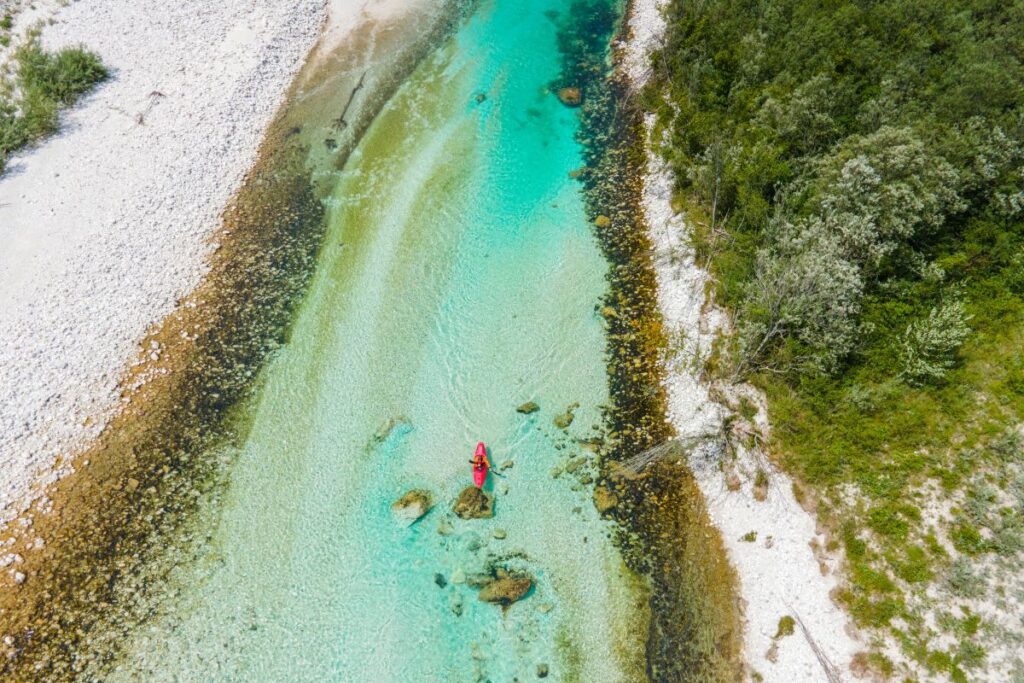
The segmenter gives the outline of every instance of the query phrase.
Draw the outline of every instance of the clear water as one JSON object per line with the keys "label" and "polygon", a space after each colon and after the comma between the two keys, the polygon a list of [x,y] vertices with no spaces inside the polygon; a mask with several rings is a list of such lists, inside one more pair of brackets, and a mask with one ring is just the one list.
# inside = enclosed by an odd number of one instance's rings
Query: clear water
{"label": "clear water", "polygon": [[[330,227],[315,279],[288,344],[267,370],[262,391],[251,409],[253,426],[231,475],[230,487],[201,565],[181,568],[170,582],[176,592],[169,610],[133,638],[119,676],[125,679],[200,681],[535,681],[539,663],[549,666],[549,680],[636,681],[639,663],[643,597],[590,502],[591,489],[569,474],[551,475],[569,459],[588,454],[575,439],[595,434],[607,396],[603,328],[594,310],[604,289],[605,264],[584,215],[579,186],[567,174],[582,163],[574,136],[578,118],[545,89],[560,69],[555,37],[570,2],[553,0],[506,0],[482,3],[451,40],[420,66],[380,115],[338,178],[330,204]],[[451,502],[470,481],[469,458],[478,439],[488,442],[493,463],[515,463],[487,485],[497,498],[494,519],[463,521],[450,514]],[[538,578],[533,593],[507,610],[478,601],[474,590],[452,578],[481,570],[496,556]],[[390,504],[411,487],[430,490],[437,504],[427,516],[407,529],[393,519]],[[551,422],[572,403],[580,403],[567,435]],[[541,411],[526,417],[514,409],[531,399]]]}

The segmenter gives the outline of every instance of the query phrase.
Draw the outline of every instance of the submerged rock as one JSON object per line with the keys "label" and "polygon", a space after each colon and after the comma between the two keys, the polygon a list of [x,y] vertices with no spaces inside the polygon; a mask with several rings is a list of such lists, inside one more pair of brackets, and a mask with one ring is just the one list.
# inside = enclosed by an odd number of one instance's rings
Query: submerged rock
{"label": "submerged rock", "polygon": [[546,663],[542,663],[537,665],[537,678],[546,678],[549,674],[549,667]]}
{"label": "submerged rock", "polygon": [[510,575],[499,578],[495,578],[481,588],[478,597],[480,601],[499,604],[506,607],[523,598],[533,586],[533,579],[529,575]]}
{"label": "submerged rock", "polygon": [[595,226],[599,228],[603,228],[607,227],[611,225],[611,219],[607,216],[602,214],[597,216],[594,221]]}
{"label": "submerged rock", "polygon": [[582,456],[568,460],[564,467],[564,471],[571,474],[574,474],[587,463],[587,459]]}
{"label": "submerged rock", "polygon": [[516,410],[518,413],[525,414],[532,414],[540,409],[539,405],[535,402],[529,401],[517,407]]}
{"label": "submerged rock", "polygon": [[475,486],[467,486],[460,494],[453,506],[454,513],[464,519],[489,518],[493,516],[493,497]]}
{"label": "submerged rock", "polygon": [[560,429],[567,429],[572,423],[574,419],[574,411],[579,405],[578,403],[574,403],[567,408],[566,412],[556,416],[553,420],[555,426]]}
{"label": "submerged rock", "polygon": [[427,514],[433,505],[431,492],[420,489],[412,489],[392,504],[391,509],[395,518],[405,526],[411,525]]}
{"label": "submerged rock", "polygon": [[593,497],[595,507],[601,515],[614,508],[618,505],[618,498],[617,494],[604,485],[595,486]]}
{"label": "submerged rock", "polygon": [[451,591],[449,599],[449,604],[452,611],[457,617],[461,617],[463,613],[463,599],[460,593],[456,591]]}
{"label": "submerged rock", "polygon": [[557,92],[557,97],[563,105],[570,107],[576,107],[581,104],[582,96],[580,88],[576,87],[562,87]]}

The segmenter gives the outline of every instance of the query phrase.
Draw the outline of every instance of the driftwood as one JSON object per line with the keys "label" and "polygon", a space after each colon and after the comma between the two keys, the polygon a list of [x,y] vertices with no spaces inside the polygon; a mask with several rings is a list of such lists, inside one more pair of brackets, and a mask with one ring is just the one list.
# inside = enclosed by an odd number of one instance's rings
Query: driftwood
{"label": "driftwood", "polygon": [[367,71],[364,71],[355,87],[353,88],[345,105],[339,117],[334,120],[333,124],[336,129],[341,130],[345,128],[348,125],[345,118],[353,102],[357,92],[364,86],[364,82]]}
{"label": "driftwood", "polygon": [[805,639],[811,648],[823,670],[825,677],[829,683],[842,683],[843,679],[839,670],[829,659],[813,637],[811,635],[809,630],[797,612],[793,609],[793,613]]}
{"label": "driftwood", "polygon": [[706,445],[716,449],[722,447],[720,434],[701,435],[668,439],[633,456],[620,463],[617,469],[621,472],[626,472],[636,475],[653,463],[659,461],[685,462],[687,458],[687,452],[698,446]]}

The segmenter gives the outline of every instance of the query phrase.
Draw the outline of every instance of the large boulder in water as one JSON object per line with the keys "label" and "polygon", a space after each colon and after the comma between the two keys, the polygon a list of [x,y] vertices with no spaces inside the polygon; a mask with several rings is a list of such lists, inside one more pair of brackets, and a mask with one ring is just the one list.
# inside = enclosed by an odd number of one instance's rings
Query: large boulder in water
{"label": "large boulder in water", "polygon": [[531,414],[539,410],[539,405],[535,402],[529,401],[521,405],[516,408],[516,412],[523,414]]}
{"label": "large boulder in water", "polygon": [[495,578],[482,587],[478,594],[478,599],[483,602],[494,603],[507,607],[524,597],[533,586],[533,578],[524,574],[511,574]]}
{"label": "large boulder in water", "polygon": [[557,428],[565,430],[571,425],[574,419],[574,410],[580,406],[577,402],[568,407],[565,413],[555,416],[553,423]]}
{"label": "large boulder in water", "polygon": [[582,94],[580,88],[576,87],[562,87],[557,92],[557,96],[561,103],[568,107],[577,107],[581,104],[582,98]]}
{"label": "large boulder in water", "polygon": [[489,518],[493,516],[493,497],[475,486],[467,486],[460,494],[453,506],[454,513],[464,519]]}
{"label": "large boulder in water", "polygon": [[431,492],[420,489],[413,489],[394,502],[391,507],[394,517],[405,526],[411,525],[427,514],[433,504]]}

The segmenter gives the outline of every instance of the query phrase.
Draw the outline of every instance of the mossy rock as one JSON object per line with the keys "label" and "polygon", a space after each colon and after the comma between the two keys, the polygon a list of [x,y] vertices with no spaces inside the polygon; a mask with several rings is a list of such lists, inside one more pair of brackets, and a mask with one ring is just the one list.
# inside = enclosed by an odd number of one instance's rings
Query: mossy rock
{"label": "mossy rock", "polygon": [[600,514],[604,514],[618,505],[618,495],[608,487],[603,485],[595,486],[593,497],[595,507]]}
{"label": "mossy rock", "polygon": [[556,416],[553,420],[555,426],[560,429],[567,429],[572,423],[574,419],[574,411],[580,404],[575,403],[570,405],[565,412]]}
{"label": "mossy rock", "polygon": [[516,408],[516,412],[523,414],[531,414],[538,411],[540,407],[537,403],[532,401],[527,402],[522,404]]}
{"label": "mossy rock", "polygon": [[507,607],[525,597],[533,586],[533,578],[527,575],[522,574],[506,576],[494,579],[481,588],[477,598],[482,602],[495,603]]}
{"label": "mossy rock", "polygon": [[432,494],[428,491],[420,489],[414,489],[409,491],[391,505],[393,516],[405,526],[413,524],[427,514],[433,505]]}
{"label": "mossy rock", "polygon": [[467,519],[488,518],[493,517],[493,497],[475,486],[470,486],[465,488],[460,494],[453,506],[453,510],[460,518]]}
{"label": "mossy rock", "polygon": [[579,107],[582,101],[582,94],[580,88],[576,87],[562,87],[557,92],[557,96],[561,103],[568,107]]}

